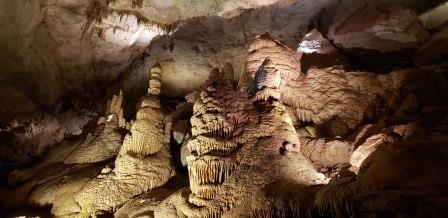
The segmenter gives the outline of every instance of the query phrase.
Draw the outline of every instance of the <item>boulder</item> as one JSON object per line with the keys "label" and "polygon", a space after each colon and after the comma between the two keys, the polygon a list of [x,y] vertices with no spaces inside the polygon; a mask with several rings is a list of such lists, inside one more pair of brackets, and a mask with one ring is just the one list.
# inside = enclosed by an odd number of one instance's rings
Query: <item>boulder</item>
{"label": "boulder", "polygon": [[174,124],[172,128],[173,133],[173,137],[176,141],[178,144],[182,144],[185,140],[189,138],[190,127],[189,126],[189,120],[177,120]]}
{"label": "boulder", "polygon": [[[415,11],[420,14],[429,10],[433,8],[446,0],[420,0],[416,1],[406,0],[366,0],[362,1],[358,0],[339,0],[337,1],[327,1],[324,5],[316,19],[314,25],[322,34],[327,35],[329,29],[332,24],[339,21],[343,21],[349,17],[354,13],[360,9],[369,5],[374,5],[374,6],[390,4],[388,5],[398,5]],[[420,20],[424,21],[424,20],[421,14],[420,16]]]}
{"label": "boulder", "polygon": [[394,115],[397,117],[404,117],[408,115],[414,114],[417,112],[418,106],[418,99],[415,94],[411,93],[412,94],[408,94],[403,100],[400,106]]}
{"label": "boulder", "polygon": [[346,141],[336,140],[326,141],[323,139],[312,140],[306,139],[301,140],[301,151],[305,157],[306,157],[318,168],[332,168],[336,166],[345,164],[349,162],[349,158],[351,153],[351,147]]}
{"label": "boulder", "polygon": [[322,35],[316,28],[305,35],[302,39],[297,50],[301,56],[300,58],[301,68],[301,72],[307,72],[308,69],[313,67],[318,68],[325,68],[338,65],[343,67],[347,70],[349,63],[347,59],[338,52],[337,48],[334,47],[329,40],[322,36]]}
{"label": "boulder", "polygon": [[[373,70],[384,70],[398,64],[403,61],[408,60],[412,53],[427,41],[430,37],[429,33],[423,26],[416,13],[413,11],[400,6],[392,5],[371,5],[365,4],[350,15],[344,19],[340,19],[334,23],[329,29],[328,36],[338,48],[349,54],[358,62]],[[377,65],[382,62],[381,66]]]}
{"label": "boulder", "polygon": [[352,165],[351,169],[352,171],[357,173],[364,162],[379,146],[384,144],[385,143],[387,139],[387,135],[385,134],[380,134],[369,137],[362,145],[361,145],[353,152],[350,158],[350,164]]}
{"label": "boulder", "polygon": [[377,134],[380,130],[381,128],[381,124],[367,124],[367,125],[360,127],[356,134],[356,135],[352,144],[352,146],[355,150],[357,148],[364,143],[367,139],[373,135]]}
{"label": "boulder", "polygon": [[419,18],[427,29],[434,29],[448,22],[448,2],[446,2],[420,15]]}
{"label": "boulder", "polygon": [[186,157],[190,154],[190,150],[189,152],[187,145],[186,147],[186,143],[182,144],[182,145],[180,149],[180,157],[181,163],[183,167],[187,167],[187,162]]}
{"label": "boulder", "polygon": [[435,61],[438,61],[444,57],[448,57],[448,28],[446,28],[441,31],[433,36],[430,40],[421,47],[418,50],[415,55],[414,59],[414,63],[418,66],[426,65],[431,64]]}

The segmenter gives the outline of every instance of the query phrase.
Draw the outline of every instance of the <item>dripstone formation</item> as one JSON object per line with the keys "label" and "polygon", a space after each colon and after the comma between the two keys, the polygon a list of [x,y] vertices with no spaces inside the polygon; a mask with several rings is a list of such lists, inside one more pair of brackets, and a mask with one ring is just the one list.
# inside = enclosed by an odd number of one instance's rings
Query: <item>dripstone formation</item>
{"label": "dripstone formation", "polygon": [[[217,1],[139,0],[130,1],[118,0],[59,1],[37,0],[32,2],[0,0],[0,20],[10,20],[11,24],[0,25],[0,65],[5,74],[0,76],[0,118],[0,215],[7,217],[332,217],[444,217],[448,212],[448,59],[447,46],[448,3],[441,1],[387,1],[327,0]],[[28,12],[34,21],[28,24],[11,12],[3,12],[1,6],[11,10]]]}

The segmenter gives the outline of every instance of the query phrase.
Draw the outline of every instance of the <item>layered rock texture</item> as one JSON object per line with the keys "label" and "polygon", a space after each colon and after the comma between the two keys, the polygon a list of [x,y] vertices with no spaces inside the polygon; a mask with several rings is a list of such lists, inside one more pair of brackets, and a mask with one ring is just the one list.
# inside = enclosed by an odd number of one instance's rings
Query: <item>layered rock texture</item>
{"label": "layered rock texture", "polygon": [[35,0],[0,0],[0,141],[0,215],[4,217],[255,217],[445,217],[448,206],[448,171],[445,166],[448,161],[448,3],[443,1],[307,0],[188,1],[184,0]]}

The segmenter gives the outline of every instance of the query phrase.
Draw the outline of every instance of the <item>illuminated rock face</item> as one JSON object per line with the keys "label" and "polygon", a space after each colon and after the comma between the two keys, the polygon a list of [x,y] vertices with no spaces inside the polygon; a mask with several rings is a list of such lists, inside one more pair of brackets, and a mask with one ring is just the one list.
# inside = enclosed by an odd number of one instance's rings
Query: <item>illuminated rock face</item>
{"label": "illuminated rock face", "polygon": [[108,7],[111,11],[119,13],[122,12],[126,12],[130,14],[138,14],[142,21],[148,20],[165,25],[169,25],[172,24],[195,17],[206,16],[206,15],[215,14],[222,16],[229,17],[231,15],[238,15],[239,10],[270,5],[279,1],[277,0],[256,0],[228,1],[224,0],[210,1],[204,1],[199,4],[194,4],[187,0],[176,0],[178,1],[170,0],[165,1],[159,0],[152,0],[148,1],[138,0],[134,1],[118,0],[113,0],[101,1],[95,0],[96,7]]}
{"label": "illuminated rock face", "polygon": [[[88,0],[72,1],[37,0],[32,2],[22,1],[1,1],[0,14],[0,30],[2,34],[0,38],[0,66],[2,73],[0,83],[1,93],[6,93],[0,99],[0,103],[8,103],[8,106],[0,109],[0,121],[9,121],[19,114],[25,112],[30,112],[40,107],[54,107],[66,95],[100,97],[104,94],[102,88],[108,86],[120,77],[132,64],[133,60],[142,55],[155,37],[166,34],[175,30],[179,23],[196,17],[216,15],[220,17],[230,17],[239,15],[244,10],[272,4],[279,0],[211,1],[203,1],[199,3],[184,0],[180,1],[144,0],[131,1],[125,0]],[[17,102],[12,105],[10,100]],[[34,87],[31,92],[29,87]]]}
{"label": "illuminated rock face", "polygon": [[386,5],[387,6],[373,6],[366,4],[346,18],[336,23],[330,28],[329,37],[336,45],[344,49],[352,49],[359,48],[376,50],[382,53],[394,51],[399,51],[404,49],[417,48],[423,44],[429,38],[429,33],[425,30],[416,13],[409,9],[403,7]]}
{"label": "illuminated rock face", "polygon": [[311,68],[319,68],[319,69],[331,67],[340,66],[345,69],[349,69],[350,67],[349,61],[342,55],[340,53],[336,47],[317,30],[315,29],[305,35],[302,39],[297,49],[300,58],[301,72],[307,72]]}
{"label": "illuminated rock face", "polygon": [[[5,173],[1,167],[0,174],[8,174],[7,188],[0,185],[0,209],[17,210],[38,206],[51,206],[51,214],[58,217],[108,215],[113,213],[117,217],[268,217],[327,216],[354,217],[418,215],[424,217],[445,214],[447,185],[448,95],[446,48],[445,4],[419,17],[424,23],[423,27],[412,10],[381,3],[399,3],[424,10],[427,1],[389,0],[290,0],[210,1],[158,0],[68,0],[0,1],[0,72],[0,98],[0,124],[0,168],[4,158],[44,155],[42,161],[27,170],[13,164]],[[418,50],[412,58],[398,65],[396,57],[410,50]],[[12,119],[16,113],[23,114],[4,128],[1,121]],[[426,42],[428,33],[424,28],[430,28],[433,38]],[[23,216],[21,210],[4,216]]]}
{"label": "illuminated rock face", "polygon": [[[122,138],[118,127],[123,127],[122,96],[115,96],[110,103],[107,120],[103,119],[106,123],[103,130],[96,137],[90,136],[73,148],[65,146],[56,149],[50,154],[48,159],[41,164],[28,170],[15,172],[10,175],[10,183],[27,182],[16,191],[23,195],[25,199],[16,200],[23,200],[40,205],[52,204],[52,213],[58,216],[74,214],[92,215],[112,211],[133,197],[164,184],[175,174],[171,162],[171,154],[166,144],[165,127],[165,117],[162,111],[159,99],[160,87],[161,68],[157,65],[151,71],[150,87],[146,96],[144,97],[137,115],[137,119],[130,129],[131,133],[126,136],[121,146]],[[105,165],[104,161],[116,156],[113,170]],[[39,170],[50,170],[44,175],[39,175]]]}
{"label": "illuminated rock face", "polygon": [[75,196],[76,201],[82,209],[81,213],[94,214],[104,211],[111,211],[131,198],[137,195],[148,191],[164,184],[175,174],[171,162],[171,155],[165,141],[165,117],[162,111],[158,95],[160,92],[160,81],[162,70],[157,64],[151,71],[148,93],[143,99],[140,109],[137,113],[137,118],[131,128],[131,133],[126,136],[119,153],[115,161],[115,167],[112,172],[94,180],[87,184],[82,191]]}
{"label": "illuminated rock face", "polygon": [[405,83],[408,76],[414,72],[402,70],[383,75],[364,72],[347,72],[339,67],[333,67],[320,69],[312,68],[305,72],[301,72],[300,61],[300,54],[268,36],[261,36],[250,45],[245,66],[245,72],[240,83],[240,90],[250,89],[249,82],[257,78],[257,74],[260,70],[258,66],[262,66],[264,76],[263,82],[254,87],[258,90],[256,98],[263,99],[273,97],[292,107],[295,111],[291,114],[301,122],[310,122],[316,124],[328,124],[333,125],[332,129],[342,129],[339,131],[335,130],[335,134],[344,134],[345,129],[353,129],[359,125],[364,118],[373,116],[377,113],[376,109],[380,107],[382,99],[388,99],[388,104],[383,107],[393,107],[394,102],[399,95],[399,89]]}
{"label": "illuminated rock face", "polygon": [[190,190],[185,189],[172,196],[156,210],[156,216],[183,215],[190,217],[237,216],[263,214],[270,214],[272,210],[282,211],[287,209],[287,202],[281,202],[277,205],[269,203],[268,198],[264,193],[263,189],[273,182],[282,181],[288,181],[295,185],[310,186],[314,185],[325,184],[326,180],[324,175],[317,172],[313,167],[300,153],[300,144],[290,118],[286,112],[281,102],[274,100],[269,101],[262,99],[250,98],[246,93],[237,91],[229,80],[223,79],[214,82],[203,90],[194,104],[193,115],[191,119],[193,136],[187,145],[191,154],[187,158],[190,183]]}
{"label": "illuminated rock face", "polygon": [[[425,43],[430,38],[430,34],[423,26],[416,13],[412,10],[396,5],[371,5],[367,3],[360,3],[359,7],[352,7],[353,13],[342,13],[345,17],[340,19],[333,23],[329,30],[328,37],[335,45],[343,50],[371,71],[379,71],[387,69],[411,58],[414,51]],[[378,62],[382,63],[382,67],[377,65]]]}

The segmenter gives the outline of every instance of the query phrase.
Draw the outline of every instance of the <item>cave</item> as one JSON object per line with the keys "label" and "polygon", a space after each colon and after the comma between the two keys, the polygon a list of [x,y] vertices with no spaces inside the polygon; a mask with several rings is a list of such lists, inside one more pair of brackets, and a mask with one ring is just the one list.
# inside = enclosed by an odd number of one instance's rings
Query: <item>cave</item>
{"label": "cave", "polygon": [[91,0],[0,0],[0,165],[0,217],[328,217],[447,217],[448,211],[448,0]]}

